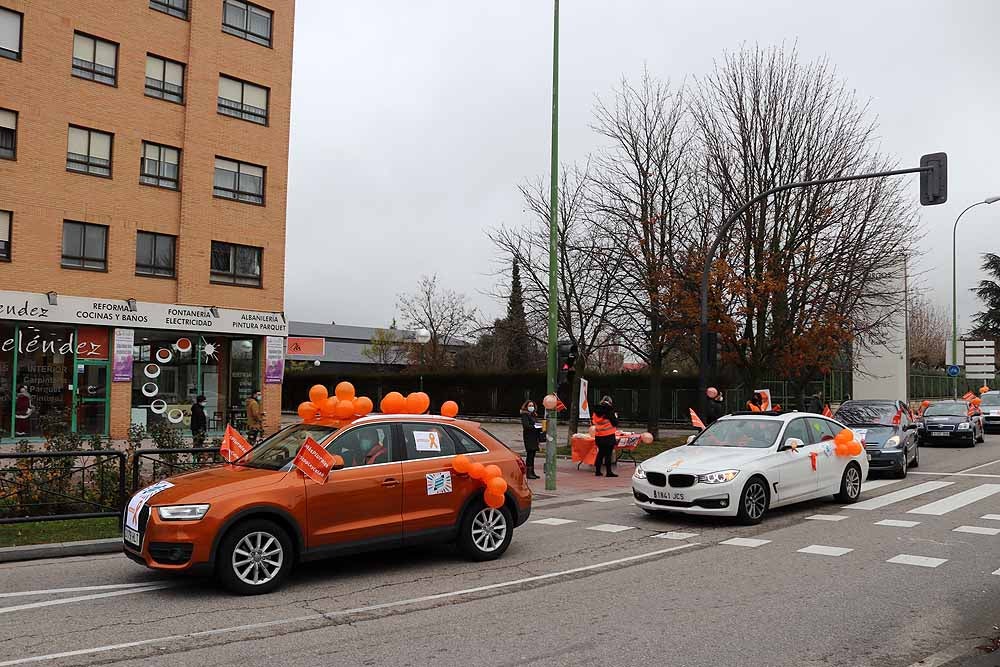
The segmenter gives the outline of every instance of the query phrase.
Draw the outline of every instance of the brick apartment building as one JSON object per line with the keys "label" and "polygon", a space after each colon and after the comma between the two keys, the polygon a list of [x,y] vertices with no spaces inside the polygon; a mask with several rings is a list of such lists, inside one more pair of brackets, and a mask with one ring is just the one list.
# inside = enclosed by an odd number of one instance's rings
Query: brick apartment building
{"label": "brick apartment building", "polygon": [[263,390],[269,428],[278,426],[282,357],[287,327],[283,313],[285,222],[294,0],[0,0],[0,442],[40,436],[46,419],[67,413],[75,431],[125,437],[132,422],[149,426],[159,421],[185,428],[194,396],[206,394],[211,429],[242,420],[244,400],[255,387]]}

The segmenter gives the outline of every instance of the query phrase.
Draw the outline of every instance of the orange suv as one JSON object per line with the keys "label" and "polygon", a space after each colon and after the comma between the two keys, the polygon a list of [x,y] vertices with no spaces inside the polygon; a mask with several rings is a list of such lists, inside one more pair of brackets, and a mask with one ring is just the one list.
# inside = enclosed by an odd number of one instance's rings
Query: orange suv
{"label": "orange suv", "polygon": [[[429,415],[372,415],[338,428],[333,421],[302,422],[280,431],[234,462],[172,477],[139,491],[130,502],[123,521],[123,550],[128,557],[155,570],[216,574],[228,589],[241,595],[274,591],[288,575],[294,563],[343,554],[429,542],[454,542],[470,560],[492,560],[505,553],[515,528],[527,520],[532,507],[522,459],[474,422]],[[451,461],[460,453],[477,463],[498,465],[508,485],[504,506],[494,509],[483,503],[484,483],[453,470]],[[318,484],[292,467],[292,461],[308,436],[344,461],[331,471],[325,484]]]}

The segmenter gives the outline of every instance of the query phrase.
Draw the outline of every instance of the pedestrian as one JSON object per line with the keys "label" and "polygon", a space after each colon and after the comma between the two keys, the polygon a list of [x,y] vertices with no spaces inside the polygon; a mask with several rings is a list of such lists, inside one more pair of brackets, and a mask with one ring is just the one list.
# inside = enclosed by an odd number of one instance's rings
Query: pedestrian
{"label": "pedestrian", "polygon": [[251,445],[256,445],[259,441],[263,432],[263,418],[265,414],[261,409],[262,395],[261,390],[255,390],[252,395],[248,398],[245,405],[246,409],[246,424],[248,432],[248,440]]}
{"label": "pedestrian", "polygon": [[539,448],[539,430],[537,422],[537,410],[536,405],[533,401],[529,400],[522,405],[520,412],[522,427],[522,436],[526,452],[527,474],[527,479],[539,479],[535,471],[535,458]]}
{"label": "pedestrian", "polygon": [[822,391],[817,391],[811,396],[806,401],[805,411],[817,414],[823,414],[825,405],[822,398]]}
{"label": "pedestrian", "polygon": [[759,392],[754,392],[750,400],[748,400],[747,405],[748,409],[753,412],[761,412],[763,404],[763,395]]}
{"label": "pedestrian", "polygon": [[595,476],[602,476],[601,469],[602,463],[606,467],[606,477],[618,477],[612,470],[612,454],[617,442],[617,434],[618,416],[614,409],[612,399],[606,395],[592,411],[591,422],[595,429],[595,437],[598,451],[595,463]]}
{"label": "pedestrian", "polygon": [[720,418],[725,415],[725,407],[723,395],[714,387],[709,387],[706,391],[706,395],[709,399],[706,417],[704,421],[706,428]]}
{"label": "pedestrian", "polygon": [[35,410],[33,403],[32,398],[26,385],[21,385],[18,390],[15,406],[15,432],[17,436],[23,436],[30,435],[31,431],[30,418],[33,414]]}
{"label": "pedestrian", "polygon": [[207,433],[207,418],[205,410],[205,405],[208,399],[203,395],[198,395],[193,403],[191,407],[191,419],[190,424],[192,435],[192,446],[196,448],[204,447]]}

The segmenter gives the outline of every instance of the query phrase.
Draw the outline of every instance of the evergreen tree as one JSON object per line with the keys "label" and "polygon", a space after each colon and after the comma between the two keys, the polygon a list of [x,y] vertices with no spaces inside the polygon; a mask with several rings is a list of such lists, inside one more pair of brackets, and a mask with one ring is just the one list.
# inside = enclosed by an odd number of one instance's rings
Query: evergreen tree
{"label": "evergreen tree", "polygon": [[512,273],[510,291],[507,308],[507,316],[502,322],[497,324],[502,326],[501,338],[506,348],[507,365],[509,370],[524,370],[532,368],[535,364],[537,356],[534,343],[529,333],[524,303],[523,287],[521,282],[519,265],[516,261],[512,263]]}
{"label": "evergreen tree", "polygon": [[977,287],[972,290],[985,305],[985,309],[975,315],[973,319],[973,329],[971,333],[976,338],[995,338],[1000,337],[1000,255],[989,253],[984,253],[981,267],[992,279],[982,280]]}

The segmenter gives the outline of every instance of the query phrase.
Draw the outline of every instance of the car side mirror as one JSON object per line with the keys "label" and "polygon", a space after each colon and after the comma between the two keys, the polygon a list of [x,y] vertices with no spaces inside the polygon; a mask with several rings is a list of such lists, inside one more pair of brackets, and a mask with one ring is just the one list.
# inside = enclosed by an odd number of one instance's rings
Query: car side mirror
{"label": "car side mirror", "polygon": [[792,437],[787,439],[782,447],[782,450],[789,450],[796,451],[800,447],[804,446],[803,440],[796,438]]}
{"label": "car side mirror", "polygon": [[686,440],[686,444],[689,444],[694,441],[697,437],[697,435],[689,435]]}

